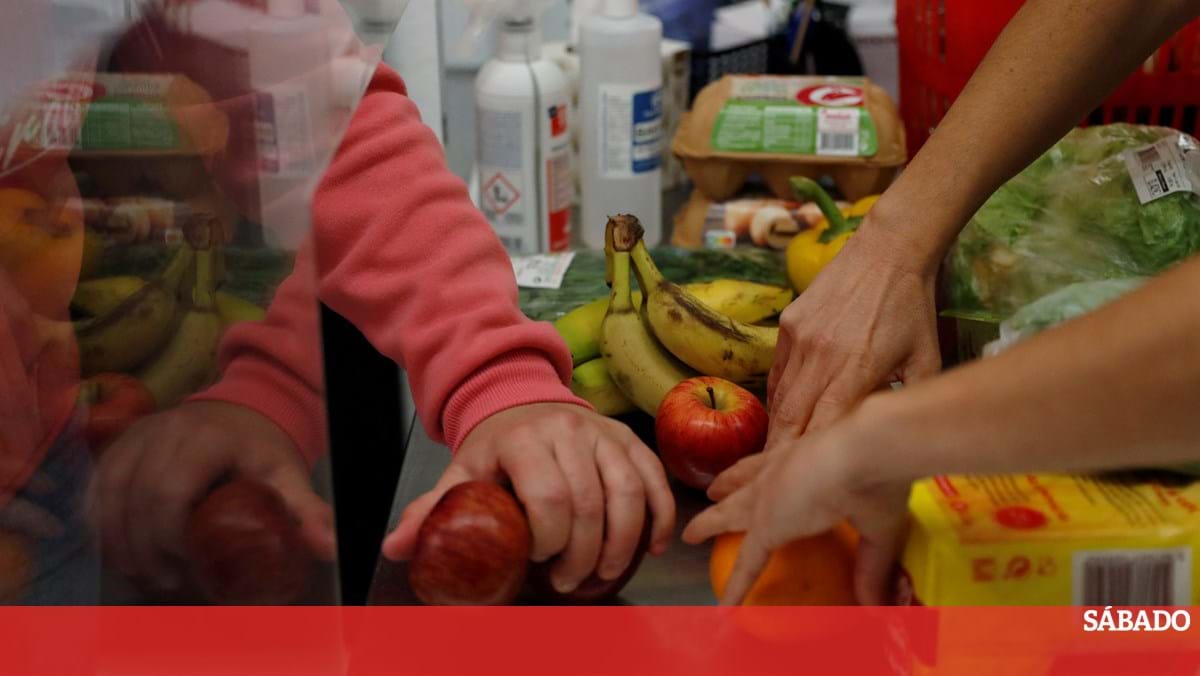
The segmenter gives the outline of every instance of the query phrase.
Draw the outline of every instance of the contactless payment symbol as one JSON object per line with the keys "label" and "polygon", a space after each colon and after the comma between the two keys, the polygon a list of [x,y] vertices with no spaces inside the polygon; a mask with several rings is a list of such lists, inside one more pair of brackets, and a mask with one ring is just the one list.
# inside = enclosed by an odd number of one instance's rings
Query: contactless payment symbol
{"label": "contactless payment symbol", "polygon": [[520,197],[520,193],[503,174],[497,173],[484,185],[484,199],[490,210],[497,214],[503,214],[513,207]]}

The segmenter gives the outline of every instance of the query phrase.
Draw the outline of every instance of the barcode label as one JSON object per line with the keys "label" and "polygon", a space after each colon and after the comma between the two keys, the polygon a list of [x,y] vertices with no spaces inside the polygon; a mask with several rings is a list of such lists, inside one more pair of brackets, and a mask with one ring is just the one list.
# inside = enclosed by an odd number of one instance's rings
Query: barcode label
{"label": "barcode label", "polygon": [[1073,554],[1073,604],[1083,606],[1166,606],[1187,605],[1191,604],[1191,549],[1187,547],[1165,549],[1080,551]]}
{"label": "barcode label", "polygon": [[850,151],[856,152],[856,148],[857,134],[829,133],[820,133],[818,143],[818,153],[826,154]]}
{"label": "barcode label", "polygon": [[1180,135],[1173,134],[1151,145],[1124,151],[1122,156],[1141,205],[1176,192],[1192,192],[1200,194],[1200,175],[1196,174],[1200,166],[1200,159],[1186,157],[1179,144],[1185,143]]}
{"label": "barcode label", "polygon": [[862,110],[857,108],[818,108],[817,115],[816,155],[855,156],[859,154],[859,138]]}
{"label": "barcode label", "polygon": [[1135,151],[1139,162],[1144,172],[1150,170],[1155,162],[1161,162],[1161,156],[1154,145],[1149,147]]}

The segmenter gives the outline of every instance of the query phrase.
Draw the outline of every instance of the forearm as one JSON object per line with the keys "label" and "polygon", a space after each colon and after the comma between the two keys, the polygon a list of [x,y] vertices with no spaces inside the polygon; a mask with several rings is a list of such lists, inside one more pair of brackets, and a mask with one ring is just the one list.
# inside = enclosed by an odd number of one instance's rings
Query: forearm
{"label": "forearm", "polygon": [[1100,470],[1134,466],[1167,466],[1196,460],[1200,455],[1200,416],[1195,405],[1200,399],[1200,314],[1200,258],[1195,258],[1105,308],[1049,331],[994,358],[982,360],[898,392],[879,395],[867,401],[856,416],[858,433],[875,437],[861,465],[869,472],[879,472],[881,480],[914,479],[940,473],[985,473]]}
{"label": "forearm", "polygon": [[1149,4],[1139,0],[1030,0],[1010,23],[922,150],[875,208],[861,235],[886,238],[893,231],[902,238],[925,273],[932,274],[960,229],[994,191],[1078,123],[1167,38],[1200,11],[1197,0],[1166,0]]}

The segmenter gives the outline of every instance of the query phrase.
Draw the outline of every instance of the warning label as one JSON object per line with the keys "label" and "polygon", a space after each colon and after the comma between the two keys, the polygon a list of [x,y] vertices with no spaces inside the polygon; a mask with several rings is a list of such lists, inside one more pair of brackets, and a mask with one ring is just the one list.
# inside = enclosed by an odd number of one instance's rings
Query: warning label
{"label": "warning label", "polygon": [[503,173],[497,173],[485,182],[482,197],[489,212],[496,215],[501,215],[510,210],[518,201],[521,193]]}

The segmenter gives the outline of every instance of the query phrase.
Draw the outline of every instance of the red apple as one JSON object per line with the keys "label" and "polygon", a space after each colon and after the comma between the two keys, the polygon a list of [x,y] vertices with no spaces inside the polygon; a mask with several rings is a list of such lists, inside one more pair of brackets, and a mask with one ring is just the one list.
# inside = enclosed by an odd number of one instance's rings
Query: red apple
{"label": "red apple", "polygon": [[95,376],[84,382],[81,389],[81,397],[87,408],[87,416],[84,427],[85,440],[94,454],[98,454],[114,439],[140,418],[153,412],[156,408],[155,400],[139,379],[129,375],[118,373],[104,373]]}
{"label": "red apple", "polygon": [[409,565],[409,583],[414,594],[424,603],[430,605],[504,605],[513,601],[520,591],[528,568],[532,535],[523,510],[509,491],[495,483],[487,481],[471,481],[454,486],[441,497],[423,522],[418,532],[414,555]]}
{"label": "red apple", "polygon": [[278,492],[270,486],[259,481],[242,479],[223,484],[210,493],[192,513],[188,521],[185,539],[186,552],[197,584],[208,599],[216,603],[240,605],[279,605],[296,602],[308,591],[315,565],[311,555],[302,539],[297,525]]}
{"label": "red apple", "polygon": [[648,512],[632,559],[622,574],[611,580],[605,580],[594,573],[587,578],[573,591],[565,594],[558,592],[551,583],[550,573],[557,557],[544,562],[531,564],[528,587],[532,602],[550,604],[595,605],[616,597],[636,573],[649,547],[651,528],[651,516]]}
{"label": "red apple", "polygon": [[706,376],[688,379],[675,386],[662,401],[655,420],[655,428],[658,451],[667,471],[684,484],[704,491],[716,476],[745,456],[762,451],[766,441],[768,418],[765,408],[753,393],[731,382],[719,378]]}

